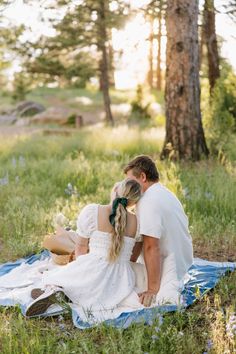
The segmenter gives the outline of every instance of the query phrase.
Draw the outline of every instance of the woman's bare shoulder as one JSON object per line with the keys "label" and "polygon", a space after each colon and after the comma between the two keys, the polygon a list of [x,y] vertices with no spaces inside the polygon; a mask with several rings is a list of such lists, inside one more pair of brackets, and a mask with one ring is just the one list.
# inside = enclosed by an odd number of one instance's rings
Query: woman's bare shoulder
{"label": "woman's bare shoulder", "polygon": [[127,232],[130,237],[135,237],[137,229],[137,220],[136,215],[130,212],[128,212],[127,215]]}
{"label": "woman's bare shoulder", "polygon": [[127,217],[131,219],[130,220],[134,221],[135,222],[136,221],[137,223],[137,218],[135,214],[131,212],[128,211],[127,213]]}

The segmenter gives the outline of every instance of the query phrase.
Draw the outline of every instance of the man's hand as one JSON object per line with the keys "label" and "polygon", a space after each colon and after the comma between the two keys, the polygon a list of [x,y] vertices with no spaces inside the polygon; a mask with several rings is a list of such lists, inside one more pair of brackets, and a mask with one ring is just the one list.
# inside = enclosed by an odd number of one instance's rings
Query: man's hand
{"label": "man's hand", "polygon": [[139,296],[140,303],[144,305],[146,307],[147,307],[151,306],[154,301],[155,301],[156,297],[156,292],[149,290],[147,291],[146,291],[142,293],[138,294]]}

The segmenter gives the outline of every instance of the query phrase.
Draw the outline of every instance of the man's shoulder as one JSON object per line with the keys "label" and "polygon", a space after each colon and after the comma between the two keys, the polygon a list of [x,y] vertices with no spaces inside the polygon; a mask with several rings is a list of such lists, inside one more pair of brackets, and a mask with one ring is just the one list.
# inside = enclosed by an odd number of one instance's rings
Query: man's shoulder
{"label": "man's shoulder", "polygon": [[157,188],[151,188],[147,190],[146,191],[142,196],[140,200],[139,201],[140,205],[151,202],[158,202],[160,199],[160,195],[162,194],[162,190],[163,186],[160,185],[159,187],[159,184]]}
{"label": "man's shoulder", "polygon": [[160,200],[156,194],[157,193],[152,193],[154,194],[144,194],[139,201],[137,205],[137,209],[140,210],[142,210],[142,213],[145,210],[149,210],[159,206],[160,204]]}
{"label": "man's shoulder", "polygon": [[138,209],[144,209],[155,208],[159,210],[164,208],[168,209],[170,205],[175,205],[180,204],[180,202],[175,194],[170,190],[166,187],[161,184],[156,188],[150,188],[152,189],[146,191],[141,198],[138,203]]}

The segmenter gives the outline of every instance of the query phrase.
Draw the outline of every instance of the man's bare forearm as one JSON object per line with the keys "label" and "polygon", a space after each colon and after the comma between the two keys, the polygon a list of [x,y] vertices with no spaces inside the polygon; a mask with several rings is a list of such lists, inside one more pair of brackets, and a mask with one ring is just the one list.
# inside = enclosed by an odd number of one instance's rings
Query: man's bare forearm
{"label": "man's bare forearm", "polygon": [[141,242],[136,242],[134,247],[132,253],[130,260],[130,261],[135,262],[136,262],[141,253],[143,245],[143,243]]}
{"label": "man's bare forearm", "polygon": [[160,285],[160,274],[161,270],[160,259],[160,250],[159,245],[151,245],[147,242],[144,241],[144,258],[147,271],[148,283],[148,291],[152,291],[156,293],[159,291]]}

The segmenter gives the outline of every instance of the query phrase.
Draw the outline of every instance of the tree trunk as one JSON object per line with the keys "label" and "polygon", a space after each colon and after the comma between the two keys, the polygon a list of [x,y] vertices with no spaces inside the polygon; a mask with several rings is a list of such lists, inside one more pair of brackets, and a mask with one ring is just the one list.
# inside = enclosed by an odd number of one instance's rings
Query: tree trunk
{"label": "tree trunk", "polygon": [[102,76],[101,72],[102,72],[101,68],[102,64],[102,60],[100,58],[98,68],[99,68],[98,72],[98,76],[99,90],[101,92],[103,91],[102,87],[103,85],[102,83],[103,79],[102,81]]}
{"label": "tree trunk", "polygon": [[110,38],[109,42],[108,47],[109,69],[109,84],[111,87],[115,87],[115,78],[114,61],[114,50],[112,45],[112,41]]}
{"label": "tree trunk", "polygon": [[100,83],[103,94],[104,107],[106,116],[106,120],[109,124],[114,125],[114,121],[111,110],[111,102],[109,92],[109,70],[108,57],[107,48],[108,38],[106,24],[106,0],[100,0],[99,3],[100,7],[98,13],[98,31],[99,33],[98,48],[101,54],[101,59],[99,69],[100,67]]}
{"label": "tree trunk", "polygon": [[162,30],[162,7],[160,3],[160,7],[158,15],[158,33],[157,37],[158,45],[157,62],[157,90],[161,90],[162,86],[161,69],[161,48]]}
{"label": "tree trunk", "polygon": [[217,40],[215,26],[215,15],[214,0],[205,0],[204,7],[203,21],[204,31],[204,41],[207,47],[208,67],[208,75],[210,87],[210,92],[212,96],[213,91],[216,81],[220,77],[219,62],[219,57],[217,45]]}
{"label": "tree trunk", "polygon": [[167,60],[165,97],[166,101],[166,135],[161,157],[164,158],[168,157],[176,159],[195,160],[195,161],[200,159],[201,154],[208,155],[209,153],[206,143],[202,124],[200,108],[199,58],[198,33],[198,0],[168,0],[166,21],[167,35],[167,47],[166,56]]}
{"label": "tree trunk", "polygon": [[150,28],[149,45],[149,66],[148,79],[148,83],[151,89],[152,87],[153,89],[153,44],[154,36],[153,19],[151,16],[150,21]]}
{"label": "tree trunk", "polygon": [[200,28],[200,37],[199,54],[199,71],[201,71],[202,64],[203,60],[204,52],[204,46],[205,44],[204,39],[205,41],[204,36],[205,38],[204,33],[204,28],[203,23]]}

